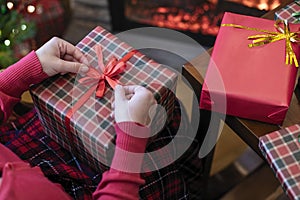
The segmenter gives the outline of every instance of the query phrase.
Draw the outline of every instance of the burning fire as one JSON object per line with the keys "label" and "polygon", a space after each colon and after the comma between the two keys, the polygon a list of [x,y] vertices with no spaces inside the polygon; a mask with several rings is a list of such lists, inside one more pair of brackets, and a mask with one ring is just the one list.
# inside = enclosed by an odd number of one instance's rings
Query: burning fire
{"label": "burning fire", "polygon": [[271,10],[279,6],[282,1],[283,3],[283,0],[229,0],[227,1],[238,3],[247,6],[247,7],[256,8],[260,10]]}
{"label": "burning fire", "polygon": [[[220,8],[217,8],[218,0],[200,0],[197,6],[195,1],[182,0],[185,6],[179,6],[178,2],[170,4],[160,4],[161,6],[157,5],[157,1],[154,2],[150,1],[129,0],[131,5],[132,6],[127,6],[126,12],[126,16],[133,20],[138,22],[155,26],[196,33],[201,33],[205,35],[217,35],[219,28],[219,24],[223,16],[223,12],[220,12]],[[232,2],[244,5],[248,7],[255,8],[262,10],[269,10],[273,9],[279,5],[281,0],[228,0],[228,2]],[[190,6],[188,2],[193,2]],[[168,2],[172,0],[164,0]],[[187,3],[189,6],[186,6]],[[153,3],[151,6],[151,2]]]}
{"label": "burning fire", "polygon": [[217,14],[212,10],[215,10],[215,4],[214,4],[208,2],[202,5],[194,7],[186,8],[170,7],[164,6],[156,7],[149,9],[134,9],[128,12],[126,16],[130,16],[130,19],[137,21],[141,23],[149,24],[155,26],[162,27],[184,31],[196,33],[202,32],[200,33],[211,35],[216,35],[219,29],[217,25],[219,21],[222,17],[222,14]]}

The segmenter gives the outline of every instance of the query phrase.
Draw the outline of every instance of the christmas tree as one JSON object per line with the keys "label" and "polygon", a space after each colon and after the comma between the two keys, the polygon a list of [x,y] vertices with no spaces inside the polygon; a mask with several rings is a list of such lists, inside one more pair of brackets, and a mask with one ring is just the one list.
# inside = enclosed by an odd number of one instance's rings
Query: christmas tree
{"label": "christmas tree", "polygon": [[15,50],[17,46],[23,43],[27,40],[34,37],[36,32],[35,29],[35,23],[31,22],[25,20],[22,14],[22,10],[18,9],[23,1],[14,1],[0,0],[0,70],[5,68],[15,62],[19,58],[17,58]]}

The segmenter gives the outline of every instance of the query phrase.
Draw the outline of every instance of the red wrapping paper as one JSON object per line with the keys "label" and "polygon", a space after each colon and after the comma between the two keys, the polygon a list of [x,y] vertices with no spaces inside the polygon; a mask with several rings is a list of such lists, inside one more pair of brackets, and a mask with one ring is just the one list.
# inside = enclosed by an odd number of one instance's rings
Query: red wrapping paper
{"label": "red wrapping paper", "polygon": [[[200,108],[228,114],[229,115],[276,124],[282,124],[290,103],[294,87],[298,69],[294,66],[285,64],[285,50],[286,40],[278,41],[261,46],[250,48],[247,45],[252,42],[246,38],[251,35],[264,34],[257,31],[242,29],[231,27],[221,27],[217,37],[202,89],[200,103]],[[275,21],[259,18],[229,13],[225,13],[221,24],[234,24],[277,32],[274,26]],[[299,59],[299,46],[293,44],[293,48],[296,54]],[[300,26],[290,24],[291,31],[297,31]]]}

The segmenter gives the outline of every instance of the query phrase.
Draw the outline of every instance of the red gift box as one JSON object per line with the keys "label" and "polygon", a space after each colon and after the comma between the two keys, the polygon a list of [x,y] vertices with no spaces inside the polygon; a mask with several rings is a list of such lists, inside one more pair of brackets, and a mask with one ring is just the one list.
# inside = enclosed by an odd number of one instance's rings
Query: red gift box
{"label": "red gift box", "polygon": [[[293,65],[286,65],[286,40],[282,40],[250,48],[247,45],[252,42],[248,38],[249,36],[267,34],[259,30],[264,30],[278,33],[278,31],[274,26],[275,21],[259,18],[229,13],[225,13],[223,18],[221,27],[216,40],[209,65],[206,73],[201,95],[200,104],[200,108],[210,110],[244,118],[256,120],[276,124],[282,124],[289,106],[293,91],[297,74],[297,68]],[[297,31],[300,26],[298,25],[290,24],[291,31]],[[296,55],[299,56],[299,46],[292,44]],[[236,28],[235,25],[243,26],[243,28]]]}
{"label": "red gift box", "polygon": [[[114,141],[115,133],[113,125],[113,120],[110,116],[111,112],[111,104],[113,100],[113,90],[107,83],[105,87],[104,96],[100,98],[95,97],[96,91],[92,92],[90,97],[84,100],[82,105],[78,106],[77,102],[87,93],[92,86],[79,84],[83,77],[73,74],[67,74],[50,78],[38,85],[33,86],[30,91],[40,119],[45,128],[46,133],[65,148],[71,151],[83,161],[96,170],[105,170],[105,165],[109,165],[111,161],[114,149]],[[153,92],[158,103],[165,108],[167,118],[166,123],[171,119],[174,108],[175,98],[175,91],[177,80],[177,74],[148,58],[137,51],[132,54],[126,63],[126,69],[115,77],[120,83],[127,85],[135,84],[144,86]],[[134,49],[101,27],[96,27],[93,31],[88,34],[82,41],[78,43],[77,47],[82,50],[90,61],[92,67],[98,70],[97,54],[95,48],[98,44],[101,46],[106,65],[113,56],[120,60]],[[163,125],[159,114],[153,123],[153,127],[162,127]],[[154,131],[158,132],[160,129]]]}

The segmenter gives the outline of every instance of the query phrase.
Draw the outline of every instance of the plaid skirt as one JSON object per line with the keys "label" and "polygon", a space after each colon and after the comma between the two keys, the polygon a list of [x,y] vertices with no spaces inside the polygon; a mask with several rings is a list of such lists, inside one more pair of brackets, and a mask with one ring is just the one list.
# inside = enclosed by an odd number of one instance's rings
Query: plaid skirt
{"label": "plaid skirt", "polygon": [[[32,110],[16,120],[0,127],[0,142],[10,149],[23,160],[28,162],[32,166],[39,166],[47,178],[53,182],[61,184],[67,193],[74,199],[91,199],[92,195],[101,179],[102,174],[94,171],[79,160],[70,152],[64,149],[43,132],[43,128],[38,118],[36,111]],[[176,162],[161,169],[155,171],[144,173],[141,176],[145,179],[146,183],[140,187],[140,199],[151,199],[155,200],[160,199],[189,199],[189,194],[187,184],[190,178],[195,178],[195,174],[201,173],[201,163],[194,163],[195,159],[191,159],[191,155],[197,153],[197,145],[191,145],[190,152],[186,152],[187,157],[179,160],[181,162]],[[169,124],[166,128],[159,133],[159,136],[148,145],[147,150],[152,151],[161,148],[172,140],[179,127],[181,116],[179,103],[177,102],[173,120]]]}

